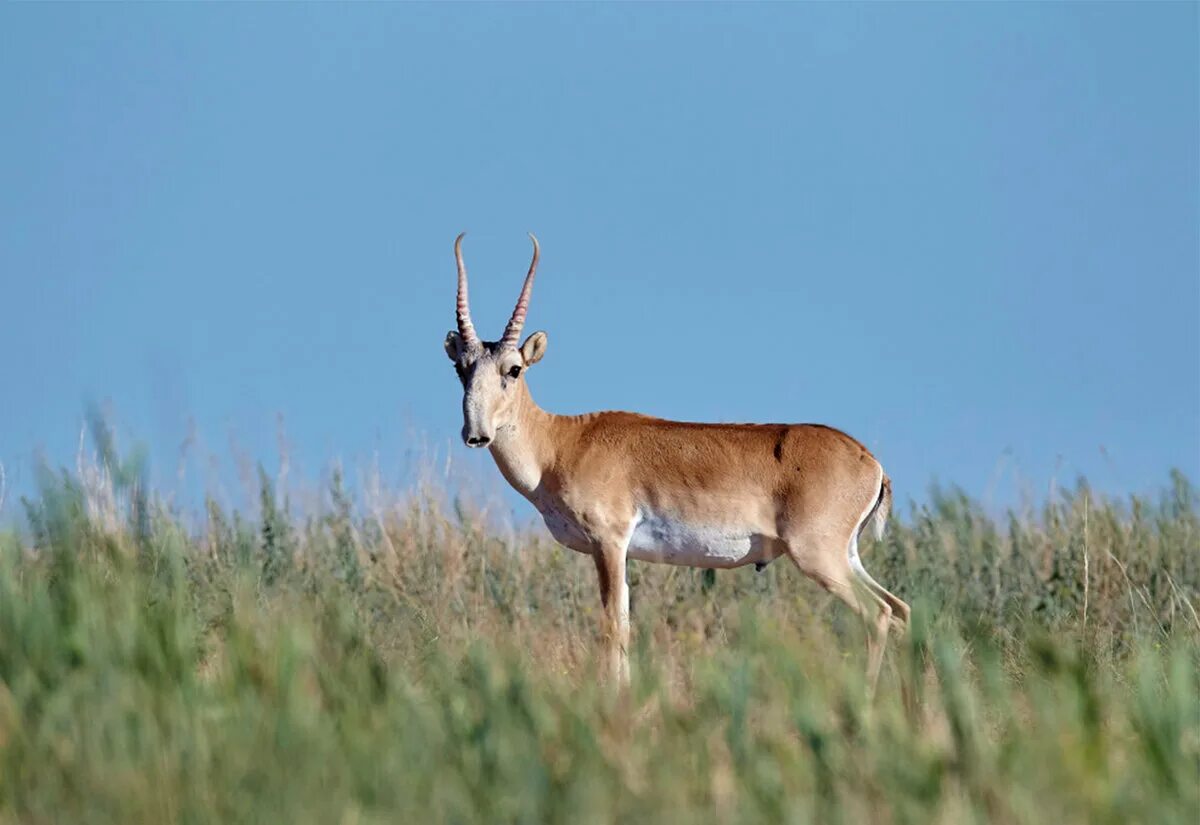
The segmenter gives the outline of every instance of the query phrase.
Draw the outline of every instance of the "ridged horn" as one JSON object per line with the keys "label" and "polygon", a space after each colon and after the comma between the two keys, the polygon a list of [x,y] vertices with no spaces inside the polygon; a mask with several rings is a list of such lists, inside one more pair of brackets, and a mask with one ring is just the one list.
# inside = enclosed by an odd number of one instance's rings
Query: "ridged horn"
{"label": "ridged horn", "polygon": [[520,294],[500,342],[501,348],[516,348],[525,320],[532,289],[539,256],[539,245],[535,236],[531,232],[530,237],[533,244],[533,254],[531,263]]}
{"label": "ridged horn", "polygon": [[467,275],[461,246],[465,231],[456,238],[454,246],[458,275],[456,307],[456,312],[458,331],[465,346],[470,347],[478,346],[479,340],[470,318]]}

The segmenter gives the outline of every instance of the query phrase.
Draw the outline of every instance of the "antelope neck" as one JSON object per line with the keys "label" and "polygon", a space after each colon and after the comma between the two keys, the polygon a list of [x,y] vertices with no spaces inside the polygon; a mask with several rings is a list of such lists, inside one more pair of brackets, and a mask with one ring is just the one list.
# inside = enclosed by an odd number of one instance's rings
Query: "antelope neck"
{"label": "antelope neck", "polygon": [[498,429],[490,451],[502,475],[518,492],[531,501],[546,469],[554,464],[559,440],[555,437],[566,425],[566,417],[553,414],[541,409],[530,395],[527,384],[523,381],[514,389],[518,394],[513,424]]}

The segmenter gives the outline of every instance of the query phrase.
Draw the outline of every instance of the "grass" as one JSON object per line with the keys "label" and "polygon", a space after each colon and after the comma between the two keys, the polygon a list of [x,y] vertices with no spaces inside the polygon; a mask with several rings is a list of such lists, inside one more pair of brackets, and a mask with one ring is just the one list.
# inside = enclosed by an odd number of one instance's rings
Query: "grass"
{"label": "grass", "polygon": [[1027,513],[994,520],[960,492],[936,491],[864,553],[873,574],[916,607],[911,635],[891,643],[877,701],[864,700],[862,632],[848,614],[785,564],[712,574],[663,566],[633,565],[634,685],[621,697],[597,683],[598,600],[590,561],[553,545],[540,533],[505,535],[441,492],[415,491],[382,507],[363,508],[335,477],[319,510],[297,515],[262,475],[257,513],[230,513],[210,503],[198,523],[162,504],[143,486],[136,462],[122,462],[101,439],[100,464],[77,474],[44,472],[38,495],[25,502],[28,529],[0,536],[0,822],[734,822],[1057,823],[1192,822],[1200,806],[1200,513],[1196,490],[1177,474],[1157,500],[1102,501],[1082,483]]}

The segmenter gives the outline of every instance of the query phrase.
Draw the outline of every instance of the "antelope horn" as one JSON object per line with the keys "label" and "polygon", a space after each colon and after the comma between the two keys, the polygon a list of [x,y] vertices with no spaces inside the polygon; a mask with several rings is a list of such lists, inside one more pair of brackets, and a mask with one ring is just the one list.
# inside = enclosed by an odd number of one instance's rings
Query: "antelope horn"
{"label": "antelope horn", "polygon": [[471,347],[477,345],[479,340],[470,318],[469,307],[467,275],[461,247],[465,231],[457,237],[454,245],[458,276],[456,308],[457,323],[459,334],[465,345]]}
{"label": "antelope horn", "polygon": [[500,343],[501,348],[517,348],[520,334],[524,324],[532,289],[539,253],[539,245],[535,236],[530,232],[530,237],[533,244],[533,257],[520,294],[511,317],[506,327]]}

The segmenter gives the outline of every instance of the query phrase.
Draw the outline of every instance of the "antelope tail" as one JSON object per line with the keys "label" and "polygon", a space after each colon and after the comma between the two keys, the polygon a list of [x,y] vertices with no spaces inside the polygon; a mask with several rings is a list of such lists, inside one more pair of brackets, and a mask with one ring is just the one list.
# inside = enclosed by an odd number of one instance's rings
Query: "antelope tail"
{"label": "antelope tail", "polygon": [[887,475],[882,473],[879,494],[870,512],[860,528],[859,535],[870,525],[874,538],[879,541],[883,536],[885,526],[892,506],[892,495],[891,482]]}

